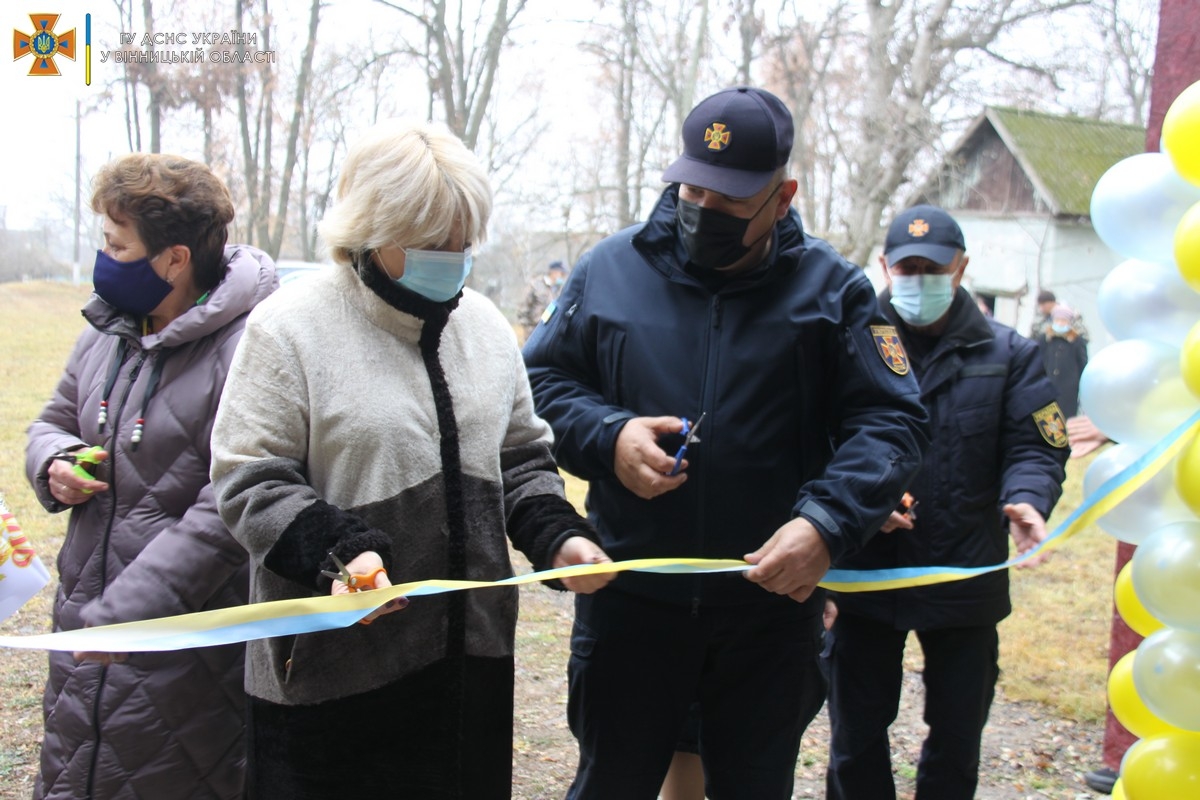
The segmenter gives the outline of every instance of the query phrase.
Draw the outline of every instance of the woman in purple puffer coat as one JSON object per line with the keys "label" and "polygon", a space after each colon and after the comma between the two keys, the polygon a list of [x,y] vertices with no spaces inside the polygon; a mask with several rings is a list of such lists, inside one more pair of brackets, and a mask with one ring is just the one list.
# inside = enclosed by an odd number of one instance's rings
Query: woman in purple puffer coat
{"label": "woman in purple puffer coat", "polygon": [[[92,208],[103,217],[104,249],[97,253],[94,276],[96,292],[81,312],[92,326],[80,336],[52,399],[29,430],[25,469],[39,499],[50,512],[70,511],[66,538],[58,557],[59,584],[54,605],[54,630],[69,630],[245,604],[248,592],[247,556],[219,518],[209,480],[210,432],[225,378],[248,312],[277,286],[272,259],[251,247],[226,246],[227,228],[235,213],[228,190],[206,166],[177,156],[132,154],[103,167],[95,180]],[[242,797],[245,755],[243,671],[243,644],[161,653],[51,653],[44,699],[45,732],[35,798],[222,798]],[[99,463],[87,465],[95,477],[83,478],[74,467],[83,449],[99,445]]]}

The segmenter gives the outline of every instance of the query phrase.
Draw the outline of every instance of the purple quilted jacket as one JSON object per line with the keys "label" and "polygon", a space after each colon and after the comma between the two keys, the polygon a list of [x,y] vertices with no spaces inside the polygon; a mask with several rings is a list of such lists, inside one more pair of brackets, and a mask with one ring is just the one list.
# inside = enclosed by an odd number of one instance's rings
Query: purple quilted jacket
{"label": "purple quilted jacket", "polygon": [[[87,444],[102,444],[111,456],[97,474],[111,489],[72,509],[57,563],[60,582],[54,604],[54,630],[68,630],[240,605],[248,598],[248,557],[220,520],[209,481],[210,434],[222,388],[248,312],[278,285],[271,258],[252,247],[226,247],[227,273],[205,302],[188,310],[159,333],[142,337],[135,321],[93,296],[82,311],[92,326],[80,336],[52,399],[29,429],[25,469],[39,499],[50,512],[67,510],[48,492],[47,473],[52,454]],[[241,798],[244,763],[243,645],[169,652],[131,654],[126,662],[107,666],[75,661],[70,653],[51,653],[44,699],[45,733],[35,799]],[[107,421],[100,425],[101,400],[107,401]],[[133,433],[141,419],[141,442],[135,447]]]}

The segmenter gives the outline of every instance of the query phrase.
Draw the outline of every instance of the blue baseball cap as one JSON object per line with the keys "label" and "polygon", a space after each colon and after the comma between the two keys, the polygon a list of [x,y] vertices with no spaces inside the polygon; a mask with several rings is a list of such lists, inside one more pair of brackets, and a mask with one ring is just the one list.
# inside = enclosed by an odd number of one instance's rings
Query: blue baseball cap
{"label": "blue baseball cap", "polygon": [[744,85],[720,91],[701,101],[688,115],[683,125],[684,153],[663,172],[662,179],[669,183],[683,183],[737,198],[752,197],[767,185],[775,171],[788,163],[794,137],[793,117],[781,100],[767,91]]}
{"label": "blue baseball cap", "polygon": [[957,222],[945,211],[932,205],[917,205],[898,214],[889,227],[884,245],[884,255],[890,265],[908,257],[919,256],[944,266],[952,262],[959,251],[966,251],[963,234]]}

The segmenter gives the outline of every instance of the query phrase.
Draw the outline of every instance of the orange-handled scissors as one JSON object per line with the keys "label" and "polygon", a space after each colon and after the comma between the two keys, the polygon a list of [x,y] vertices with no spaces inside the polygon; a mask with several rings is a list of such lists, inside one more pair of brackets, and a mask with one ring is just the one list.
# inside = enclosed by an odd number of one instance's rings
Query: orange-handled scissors
{"label": "orange-handled scissors", "polygon": [[375,581],[378,574],[386,571],[382,566],[368,573],[360,574],[351,574],[346,567],[337,556],[330,552],[329,556],[340,572],[336,573],[323,569],[321,574],[335,580],[343,582],[351,592],[367,591],[375,588]]}

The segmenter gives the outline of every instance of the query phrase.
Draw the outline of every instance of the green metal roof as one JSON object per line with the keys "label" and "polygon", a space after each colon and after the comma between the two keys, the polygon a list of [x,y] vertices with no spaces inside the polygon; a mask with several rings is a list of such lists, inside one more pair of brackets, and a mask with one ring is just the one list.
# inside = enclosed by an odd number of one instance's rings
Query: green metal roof
{"label": "green metal roof", "polygon": [[985,115],[1056,215],[1089,216],[1091,195],[1098,180],[1111,166],[1127,157],[1144,152],[1146,131],[1138,126],[1003,107],[987,107]]}

